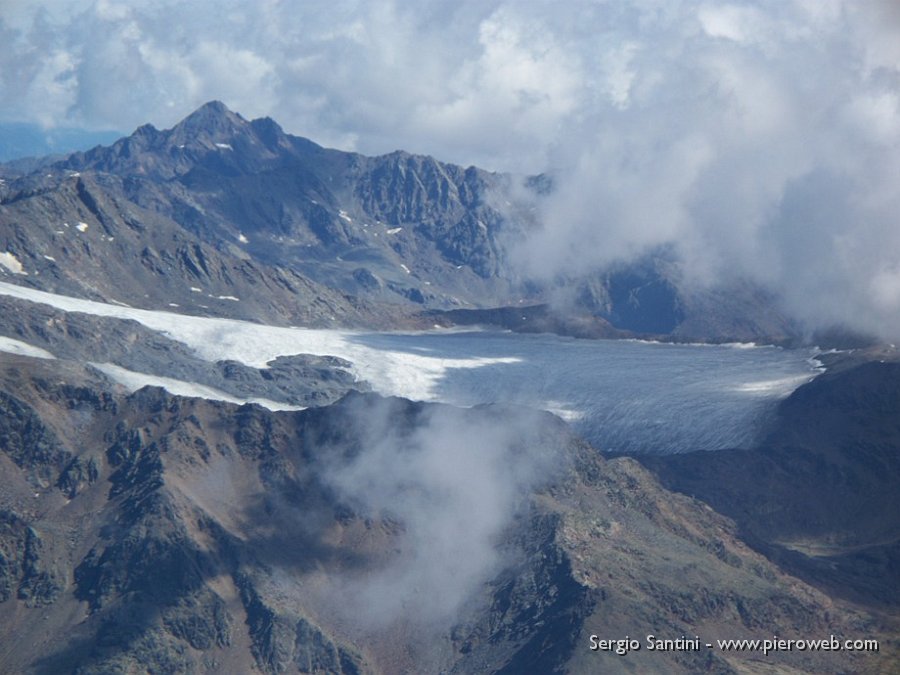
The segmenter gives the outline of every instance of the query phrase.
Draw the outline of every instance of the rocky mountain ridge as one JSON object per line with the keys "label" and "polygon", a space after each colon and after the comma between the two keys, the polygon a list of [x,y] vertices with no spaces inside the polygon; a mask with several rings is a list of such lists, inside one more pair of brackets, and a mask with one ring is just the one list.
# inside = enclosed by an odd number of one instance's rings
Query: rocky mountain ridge
{"label": "rocky mountain ridge", "polygon": [[[460,315],[453,310],[550,312],[541,329],[567,331],[570,322],[591,327],[585,336],[612,337],[623,334],[680,340],[782,342],[799,339],[800,329],[777,309],[777,300],[747,281],[703,290],[684,284],[678,265],[662,250],[634,263],[616,265],[576,278],[537,283],[508,257],[511,245],[537,226],[533,200],[554,187],[549,177],[519,177],[452,165],[399,151],[378,158],[323,148],[309,140],[287,134],[270,118],[247,121],[218,102],[210,102],[168,131],[146,125],[110,146],[77,153],[23,176],[7,170],[0,188],[0,249],[12,258],[0,270],[11,280],[47,290],[156,308],[174,305],[181,311],[307,325],[398,325],[450,324]],[[497,315],[488,311],[480,316],[491,322]]]}

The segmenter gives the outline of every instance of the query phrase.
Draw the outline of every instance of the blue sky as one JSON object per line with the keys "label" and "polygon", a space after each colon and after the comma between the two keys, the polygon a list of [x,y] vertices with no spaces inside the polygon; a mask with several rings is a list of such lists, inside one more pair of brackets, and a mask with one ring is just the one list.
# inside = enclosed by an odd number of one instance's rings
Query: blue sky
{"label": "blue sky", "polygon": [[375,154],[400,148],[489,169],[556,173],[561,189],[538,207],[546,227],[518,253],[522,264],[539,277],[579,271],[674,240],[696,279],[719,278],[724,272],[744,274],[780,289],[791,309],[820,323],[849,317],[871,328],[891,321],[900,333],[900,274],[900,53],[900,4],[889,0],[778,0],[770,2],[682,2],[678,0],[611,0],[556,2],[484,0],[276,2],[134,0],[129,2],[74,0],[55,2],[7,0],[0,8],[0,122],[31,121],[47,126],[132,130],[146,121],[167,128],[207,100],[218,99],[248,118],[269,115],[290,131],[325,145]]}

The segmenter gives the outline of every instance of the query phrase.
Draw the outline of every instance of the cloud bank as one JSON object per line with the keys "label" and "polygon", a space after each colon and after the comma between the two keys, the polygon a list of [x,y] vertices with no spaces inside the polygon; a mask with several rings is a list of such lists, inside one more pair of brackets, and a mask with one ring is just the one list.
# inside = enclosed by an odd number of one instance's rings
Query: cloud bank
{"label": "cloud bank", "polygon": [[515,256],[527,275],[542,279],[580,273],[673,241],[692,279],[709,280],[736,273],[777,288],[790,310],[816,326],[843,320],[890,337],[900,334],[900,126],[900,9],[893,0],[789,0],[782,2],[681,2],[674,0],[552,2],[470,1],[261,3],[75,0],[65,3],[6,2],[0,12],[0,99],[5,120],[37,120],[46,125],[132,128],[146,121],[168,127],[207,99],[220,99],[247,117],[270,115],[291,131],[327,145],[374,154],[401,148],[460,163],[523,173],[549,172],[556,177],[557,192],[537,205],[544,225]]}

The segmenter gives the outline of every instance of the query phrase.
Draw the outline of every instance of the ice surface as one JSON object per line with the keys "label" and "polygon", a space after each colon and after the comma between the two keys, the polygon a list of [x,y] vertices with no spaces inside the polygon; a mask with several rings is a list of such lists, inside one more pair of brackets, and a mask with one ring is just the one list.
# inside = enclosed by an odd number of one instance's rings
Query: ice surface
{"label": "ice surface", "polygon": [[369,382],[379,391],[419,400],[434,400],[433,390],[449,368],[476,368],[492,364],[517,362],[517,358],[449,358],[373,348],[353,338],[362,333],[341,330],[274,327],[236,320],[199,317],[162,311],[145,310],[102,303],[48,293],[11,284],[0,282],[0,294],[50,305],[58,309],[136,321],[194,349],[198,356],[212,362],[231,359],[256,368],[264,368],[278,356],[304,354],[341,357],[353,363],[352,372],[359,379]]}
{"label": "ice surface", "polygon": [[[440,330],[415,333],[377,333],[360,331],[274,327],[234,320],[198,317],[162,311],[143,310],[61,296],[0,282],[0,294],[48,304],[59,309],[134,320],[190,347],[201,358],[212,362],[230,359],[261,369],[278,356],[304,354],[339,357],[351,362],[350,373],[383,394],[467,406],[496,402],[524,405],[554,411],[600,448],[628,452],[678,452],[746,446],[777,401],[819,373],[809,351],[735,345],[680,345],[624,341],[576,340],[547,335],[519,335],[501,332]],[[227,394],[206,391],[208,397],[231,401]],[[141,375],[140,384],[150,384],[152,375]]]}

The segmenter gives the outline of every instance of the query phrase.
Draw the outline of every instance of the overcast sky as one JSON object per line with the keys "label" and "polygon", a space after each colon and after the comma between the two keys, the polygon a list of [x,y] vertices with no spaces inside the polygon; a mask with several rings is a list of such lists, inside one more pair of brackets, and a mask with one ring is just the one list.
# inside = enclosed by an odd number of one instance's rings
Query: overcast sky
{"label": "overcast sky", "polygon": [[1,0],[0,15],[0,120],[129,131],[146,121],[167,128],[208,99],[218,99],[248,118],[270,115],[288,131],[330,146],[376,154],[402,148],[462,164],[523,172],[554,171],[561,189],[542,208],[546,228],[521,258],[536,276],[581,270],[673,240],[698,278],[738,270],[780,288],[792,309],[822,322],[850,317],[875,329],[887,320],[900,333],[900,283],[900,77],[900,3],[890,0],[775,0],[771,2],[680,2],[676,0],[534,2],[487,0],[276,2],[134,0],[127,2]]}

